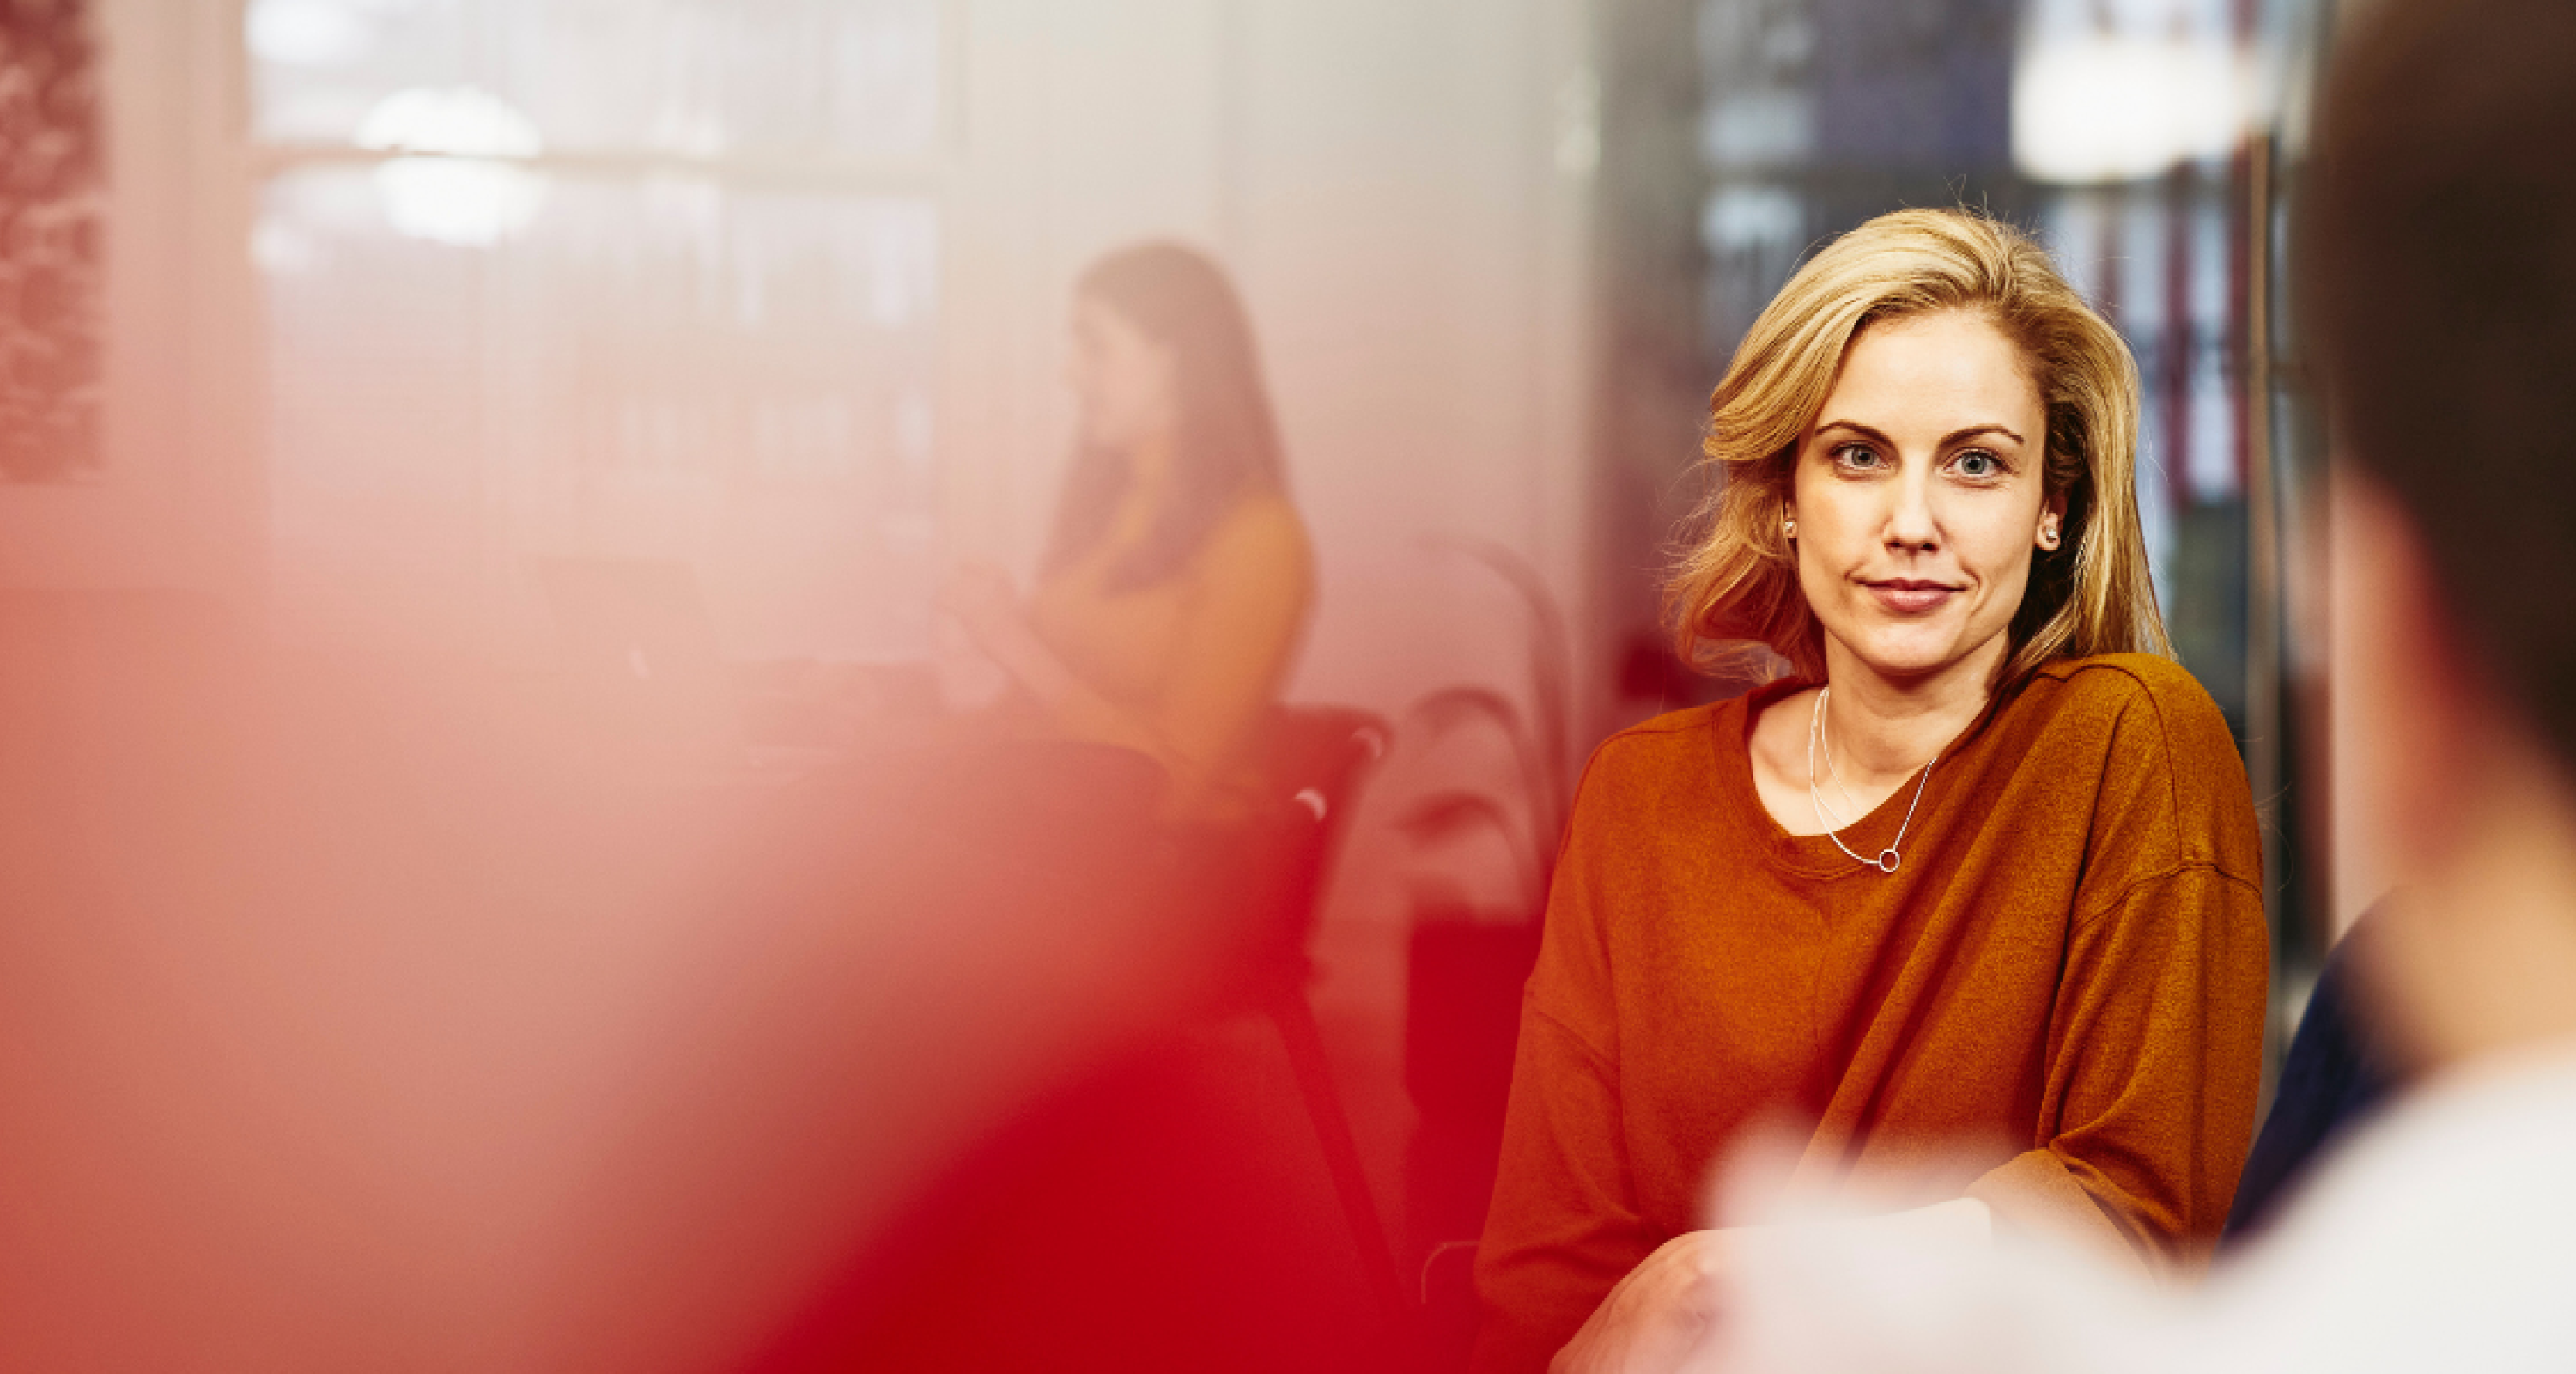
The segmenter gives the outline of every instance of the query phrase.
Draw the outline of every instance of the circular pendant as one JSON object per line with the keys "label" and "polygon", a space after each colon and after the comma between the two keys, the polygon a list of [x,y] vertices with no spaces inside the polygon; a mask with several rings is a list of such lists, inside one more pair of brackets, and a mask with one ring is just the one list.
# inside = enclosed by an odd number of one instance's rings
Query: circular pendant
{"label": "circular pendant", "polygon": [[1902,859],[1896,849],[1891,847],[1882,851],[1874,863],[1884,874],[1892,875],[1897,872]]}

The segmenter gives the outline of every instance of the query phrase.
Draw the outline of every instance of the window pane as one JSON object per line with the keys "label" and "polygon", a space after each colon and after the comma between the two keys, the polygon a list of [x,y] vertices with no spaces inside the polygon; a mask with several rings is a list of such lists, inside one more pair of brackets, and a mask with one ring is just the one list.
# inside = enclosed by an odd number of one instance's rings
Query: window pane
{"label": "window pane", "polygon": [[269,296],[275,424],[272,494],[277,539],[297,570],[278,590],[307,608],[365,614],[363,587],[463,588],[475,611],[530,616],[524,561],[537,554],[679,557],[696,565],[732,651],[888,657],[922,652],[938,546],[935,434],[937,211],[923,198],[737,192],[698,182],[541,181],[542,209],[492,248],[465,248],[402,232],[387,215],[386,166],[301,169],[270,184],[258,244]]}
{"label": "window pane", "polygon": [[404,92],[476,89],[497,97],[532,122],[548,151],[599,154],[657,154],[717,158],[733,155],[824,160],[923,155],[931,151],[938,124],[938,0],[320,0],[252,0],[247,12],[257,137],[274,142],[352,144],[386,101]]}

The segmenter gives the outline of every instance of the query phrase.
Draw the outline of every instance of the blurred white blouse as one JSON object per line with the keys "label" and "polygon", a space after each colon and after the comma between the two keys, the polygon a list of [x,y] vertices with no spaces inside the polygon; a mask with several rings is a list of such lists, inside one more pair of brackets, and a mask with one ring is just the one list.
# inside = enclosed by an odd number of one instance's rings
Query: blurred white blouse
{"label": "blurred white blouse", "polygon": [[1952,1238],[1832,1225],[1791,1225],[1755,1232],[1730,1271],[1713,1343],[1689,1366],[1694,1374],[2274,1374],[2284,1371],[2576,1371],[2576,1047],[2549,1054],[2491,1059],[2422,1084],[2328,1158],[2275,1224],[2190,1292],[2152,1291],[2078,1255],[2028,1242],[1965,1247]]}

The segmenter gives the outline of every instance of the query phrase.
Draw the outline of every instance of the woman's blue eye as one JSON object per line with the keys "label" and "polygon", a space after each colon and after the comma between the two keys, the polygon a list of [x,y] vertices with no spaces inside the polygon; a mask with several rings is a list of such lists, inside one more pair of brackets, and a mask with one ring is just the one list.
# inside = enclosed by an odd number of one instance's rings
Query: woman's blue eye
{"label": "woman's blue eye", "polygon": [[1835,451],[1834,458],[1845,466],[1858,467],[1872,466],[1876,464],[1878,456],[1872,449],[1858,445],[1848,445]]}
{"label": "woman's blue eye", "polygon": [[1971,452],[1961,456],[1956,462],[1964,475],[1977,478],[1995,476],[2000,472],[2000,463],[1993,455],[1981,452]]}

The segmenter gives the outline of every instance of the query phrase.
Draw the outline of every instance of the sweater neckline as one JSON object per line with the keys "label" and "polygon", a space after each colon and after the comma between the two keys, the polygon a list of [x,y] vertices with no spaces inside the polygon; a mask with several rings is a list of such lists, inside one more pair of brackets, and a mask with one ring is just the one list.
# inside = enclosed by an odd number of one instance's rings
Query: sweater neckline
{"label": "sweater neckline", "polygon": [[[1897,875],[1881,875],[1874,864],[1852,858],[1829,834],[1795,835],[1786,830],[1762,803],[1751,765],[1751,732],[1761,711],[1798,692],[1822,685],[1818,680],[1792,677],[1768,682],[1736,699],[1732,713],[1722,713],[1715,719],[1711,742],[1716,759],[1721,804],[1741,809],[1771,864],[1807,877],[1837,878],[1864,871],[1874,876],[1901,876],[1915,870],[1909,855]],[[1915,795],[1913,786],[1901,786],[1872,810],[1839,831],[1843,844],[1863,855],[1876,855],[1894,838]],[[1935,772],[1940,775],[1924,783],[1918,823],[1928,821],[1952,788],[1945,785],[1950,773],[1936,765],[1958,762],[1996,713],[1991,706],[1937,756]],[[1909,835],[1924,836],[1934,827],[1922,824]]]}

